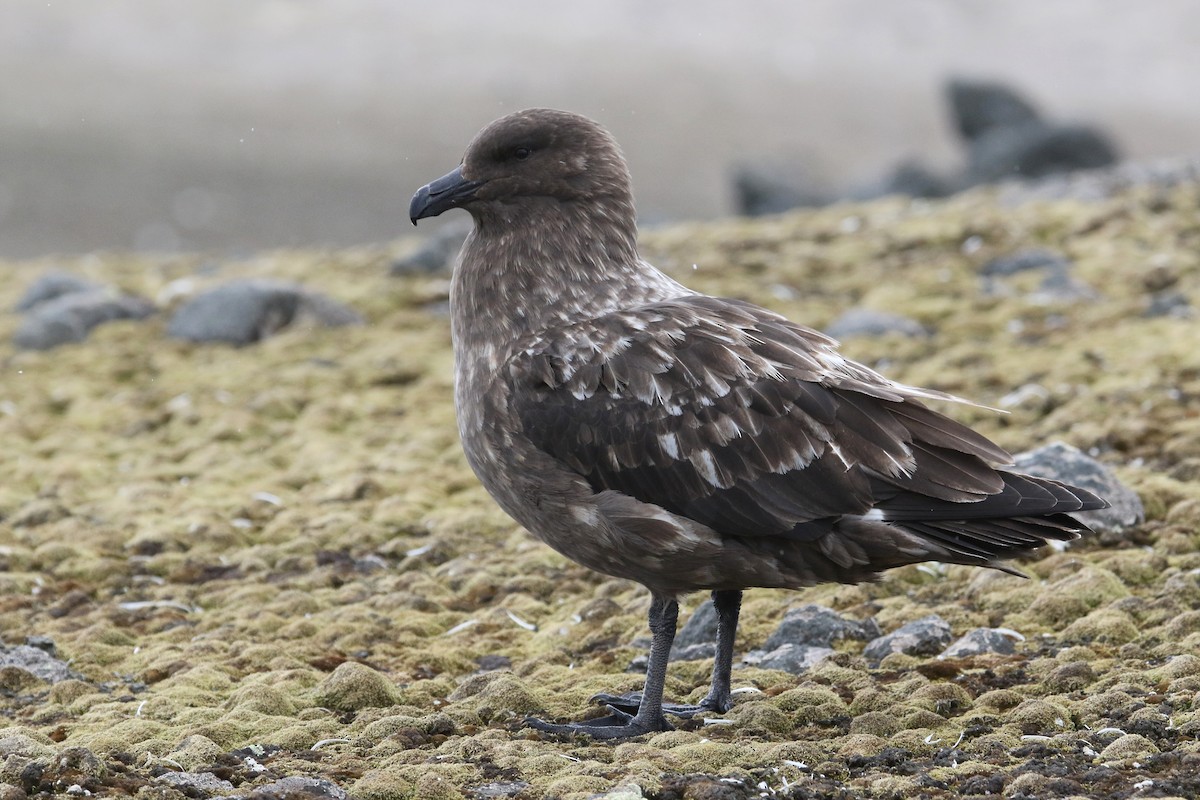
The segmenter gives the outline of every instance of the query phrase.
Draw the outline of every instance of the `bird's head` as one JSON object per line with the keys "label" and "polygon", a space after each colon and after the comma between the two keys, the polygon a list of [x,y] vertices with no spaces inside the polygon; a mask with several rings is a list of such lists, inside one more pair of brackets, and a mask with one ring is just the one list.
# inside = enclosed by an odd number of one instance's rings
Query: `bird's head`
{"label": "bird's head", "polygon": [[454,208],[465,208],[478,221],[492,216],[518,218],[521,210],[540,203],[587,204],[616,208],[632,217],[632,198],[629,173],[619,147],[608,132],[592,120],[574,113],[537,107],[511,114],[490,123],[472,139],[460,165],[453,171],[419,189],[410,202],[410,218],[413,223]]}

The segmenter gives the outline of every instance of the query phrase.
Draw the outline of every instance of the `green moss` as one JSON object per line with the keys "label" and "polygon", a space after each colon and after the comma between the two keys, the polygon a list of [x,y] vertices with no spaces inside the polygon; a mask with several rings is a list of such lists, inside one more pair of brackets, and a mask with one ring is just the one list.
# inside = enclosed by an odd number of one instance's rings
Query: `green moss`
{"label": "green moss", "polygon": [[1050,692],[1059,693],[1068,693],[1086,688],[1096,680],[1096,675],[1090,664],[1085,661],[1074,661],[1056,668],[1045,678],[1042,685]]}
{"label": "green moss", "polygon": [[[665,732],[614,746],[559,741],[516,728],[523,714],[579,720],[594,692],[639,689],[643,676],[624,671],[645,628],[646,593],[631,583],[590,574],[526,536],[496,507],[472,475],[457,440],[447,319],[427,306],[445,301],[445,279],[387,277],[391,248],[265,254],[208,268],[218,275],[290,277],[361,308],[370,324],[340,331],[297,329],[243,350],[166,341],[161,320],[103,327],[88,342],[47,353],[16,352],[7,343],[19,317],[0,313],[0,431],[7,470],[0,492],[0,630],[47,634],[80,678],[0,697],[0,712],[24,725],[5,734],[44,757],[81,745],[103,759],[134,755],[125,772],[134,783],[166,759],[199,769],[248,744],[283,744],[271,768],[326,775],[358,797],[458,796],[502,773],[531,781],[530,796],[607,791],[629,776],[650,793],[665,792],[664,776],[705,775],[676,793],[698,795],[730,776],[786,794],[777,778],[880,799],[934,792],[924,778],[887,774],[886,766],[849,767],[854,756],[903,747],[919,763],[955,742],[981,768],[913,765],[958,793],[969,778],[1004,774],[1009,795],[1019,779],[1040,790],[1023,745],[1067,752],[1101,726],[1155,731],[1154,746],[1186,759],[1194,750],[1200,594],[1198,360],[1191,321],[1143,317],[1155,280],[1189,297],[1200,296],[1196,187],[1183,186],[1150,196],[1135,190],[1102,202],[1001,207],[987,190],[940,202],[882,201],[778,216],[677,226],[645,234],[646,252],[674,276],[705,292],[744,297],[818,328],[855,303],[909,314],[937,332],[927,340],[854,338],[842,350],[903,381],[945,389],[990,405],[1025,383],[1045,386],[1048,402],[997,415],[981,408],[935,405],[1016,452],[1058,438],[1097,454],[1140,492],[1150,521],[1138,529],[1035,555],[1019,565],[1033,580],[960,566],[930,574],[910,566],[871,584],[746,593],[738,651],[762,645],[791,605],[814,601],[890,627],[937,612],[959,632],[978,626],[1011,627],[1026,636],[1014,655],[943,661],[896,655],[869,670],[853,640],[802,678],[752,667],[735,671],[735,684],[763,692],[739,697],[729,725]],[[978,271],[988,258],[1033,244],[1059,249],[1074,259],[1073,275],[1105,290],[1096,302],[1045,308],[1020,295],[1041,276],[1015,278],[1010,297],[983,290]],[[154,296],[174,279],[192,277],[201,259],[109,255],[56,260],[59,266]],[[696,700],[706,692],[710,661],[671,664],[669,699]],[[6,265],[0,308],[7,308],[48,262]],[[477,675],[480,658],[507,656],[512,669]],[[1117,752],[1121,784],[1136,783],[1131,760]],[[317,761],[304,749],[328,737],[352,741],[322,748]],[[506,610],[540,627],[531,633],[510,620]]]}
{"label": "green moss", "polygon": [[193,734],[182,740],[176,748],[169,752],[168,757],[177,762],[186,770],[197,770],[202,767],[214,764],[222,753],[223,749],[210,739],[198,734]]}
{"label": "green moss", "polygon": [[901,722],[892,714],[876,711],[871,711],[862,714],[856,715],[851,722],[850,730],[851,734],[867,734],[885,738],[901,730]]}
{"label": "green moss", "polygon": [[1124,734],[1104,748],[1099,755],[1100,759],[1106,763],[1127,761],[1146,758],[1161,751],[1146,737],[1136,734]]}
{"label": "green moss", "polygon": [[842,738],[837,753],[843,757],[864,756],[868,757],[877,755],[891,745],[885,734],[864,731],[856,732],[852,729],[851,734]]}
{"label": "green moss", "polygon": [[21,756],[27,758],[44,758],[52,755],[53,750],[49,745],[49,740],[42,742],[22,729],[10,728],[0,729],[0,756]]}
{"label": "green moss", "polygon": [[1118,644],[1132,641],[1139,636],[1138,626],[1127,613],[1111,609],[1101,609],[1074,621],[1061,632],[1065,641],[1079,641]]}
{"label": "green moss", "polygon": [[470,701],[475,711],[485,720],[491,719],[499,713],[504,713],[510,716],[514,714],[544,713],[545,709],[521,679],[509,672],[491,672],[473,676],[462,683],[449,697],[452,702]]}
{"label": "green moss", "polygon": [[793,729],[793,722],[791,718],[774,704],[764,701],[753,701],[737,705],[726,717],[733,719],[739,728],[750,734],[769,735],[777,735],[787,733]]}
{"label": "green moss", "polygon": [[828,688],[813,684],[807,684],[784,692],[775,698],[775,705],[783,711],[792,713],[796,725],[817,724],[829,724],[847,716],[849,712],[845,703],[837,693]]}
{"label": "green moss", "polygon": [[401,694],[389,679],[377,671],[363,664],[347,661],[339,665],[313,692],[313,703],[333,709],[345,711],[356,711],[364,708],[393,706],[401,702]]}
{"label": "green moss", "polygon": [[1060,704],[1040,699],[1030,699],[1021,703],[1007,716],[1007,720],[1018,727],[1024,735],[1050,735],[1073,728],[1070,713],[1066,707]]}
{"label": "green moss", "polygon": [[368,772],[356,781],[350,789],[352,796],[366,800],[407,800],[418,795],[413,794],[413,786],[411,782],[401,777],[392,770],[380,769],[375,769]]}
{"label": "green moss", "polygon": [[905,700],[906,704],[913,706],[945,716],[949,716],[961,712],[970,708],[972,703],[971,697],[962,687],[952,683],[944,682],[935,682],[916,690]]}

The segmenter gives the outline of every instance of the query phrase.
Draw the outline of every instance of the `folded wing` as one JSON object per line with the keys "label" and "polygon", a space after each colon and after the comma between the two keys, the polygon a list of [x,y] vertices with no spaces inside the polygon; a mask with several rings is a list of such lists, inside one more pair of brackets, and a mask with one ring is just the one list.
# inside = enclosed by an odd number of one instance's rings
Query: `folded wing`
{"label": "folded wing", "polygon": [[511,398],[528,438],[586,478],[595,491],[616,490],[702,523],[727,536],[817,539],[848,517],[893,524],[945,547],[954,559],[977,564],[1037,546],[1046,538],[1073,538],[1083,526],[1062,514],[1105,505],[1086,491],[997,469],[1011,461],[1008,453],[972,430],[926,407],[921,400],[958,398],[897,383],[837,354],[831,339],[748,303],[695,295],[618,312],[534,336],[508,366]]}

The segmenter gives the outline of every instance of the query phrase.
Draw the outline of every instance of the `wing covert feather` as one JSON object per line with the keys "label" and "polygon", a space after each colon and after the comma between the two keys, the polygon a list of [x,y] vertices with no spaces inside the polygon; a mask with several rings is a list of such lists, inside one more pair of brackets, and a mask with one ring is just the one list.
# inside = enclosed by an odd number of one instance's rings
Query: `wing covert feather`
{"label": "wing covert feather", "polygon": [[540,448],[581,473],[597,491],[617,490],[735,536],[794,535],[798,525],[833,516],[868,513],[882,499],[903,497],[913,492],[943,501],[976,500],[1002,490],[1003,482],[987,461],[1008,461],[1008,454],[977,434],[922,405],[918,398],[941,395],[896,383],[836,354],[833,340],[750,304],[695,295],[614,313],[531,337],[507,366],[511,400],[528,437]]}

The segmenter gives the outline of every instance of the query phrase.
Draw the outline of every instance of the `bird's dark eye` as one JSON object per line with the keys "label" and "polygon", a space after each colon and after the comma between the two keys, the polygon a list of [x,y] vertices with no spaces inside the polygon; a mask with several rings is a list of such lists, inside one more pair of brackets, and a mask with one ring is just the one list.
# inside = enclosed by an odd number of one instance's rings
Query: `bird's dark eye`
{"label": "bird's dark eye", "polygon": [[517,160],[523,161],[530,157],[533,152],[531,148],[524,146],[518,146],[512,152],[512,157]]}

